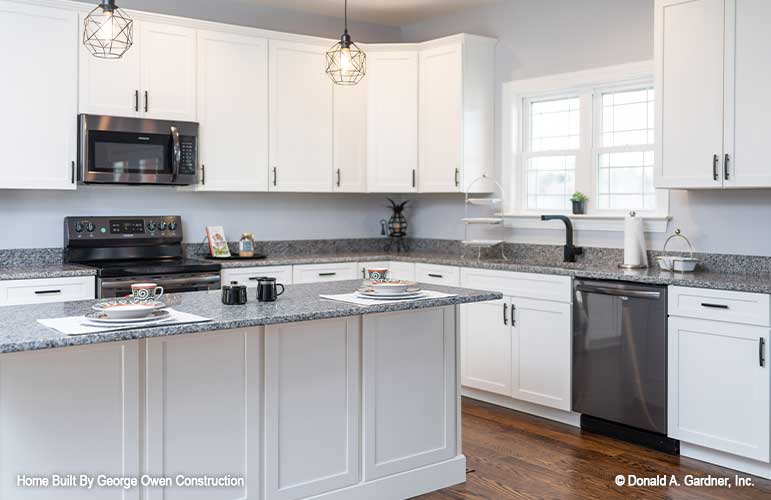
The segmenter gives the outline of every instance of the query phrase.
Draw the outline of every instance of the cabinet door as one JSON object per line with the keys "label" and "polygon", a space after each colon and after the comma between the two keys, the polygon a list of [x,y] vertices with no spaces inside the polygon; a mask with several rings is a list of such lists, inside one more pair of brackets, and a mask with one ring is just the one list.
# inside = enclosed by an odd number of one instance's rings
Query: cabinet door
{"label": "cabinet door", "polygon": [[359,369],[360,317],[347,318],[270,326],[266,328],[266,381],[265,390],[266,412],[265,480],[267,500],[292,500],[309,497],[355,484],[359,481],[360,447],[359,415],[360,403]]}
{"label": "cabinet door", "polygon": [[[766,0],[737,0],[735,4],[735,17],[728,15],[727,46],[727,76],[729,84],[733,83],[733,99],[727,99],[726,150],[729,160],[725,167],[725,187],[771,187],[771,170],[768,165],[768,139],[771,133],[768,117],[771,113],[771,96],[768,91],[771,86],[771,71],[768,55],[771,44],[771,30],[767,29],[771,21],[771,3]],[[735,32],[734,39],[729,37]]]}
{"label": "cabinet door", "polygon": [[367,180],[369,192],[388,192],[392,193],[415,192],[417,184],[418,152],[418,54],[413,51],[383,51],[368,53],[368,72],[369,102],[368,109]]}
{"label": "cabinet door", "polygon": [[391,261],[389,265],[389,273],[390,279],[399,280],[415,281],[416,276],[415,273],[415,264],[410,262]]}
{"label": "cabinet door", "polygon": [[660,188],[722,188],[724,72],[724,18],[725,0],[659,0],[656,5],[655,53],[657,101],[656,105],[657,163],[656,186]]}
{"label": "cabinet door", "polygon": [[463,305],[460,310],[461,326],[461,383],[465,386],[511,397],[512,387],[512,332],[510,324],[509,304],[505,299],[491,302]]}
{"label": "cabinet door", "polygon": [[[91,53],[83,44],[79,44],[79,113],[117,116],[134,117],[139,115],[141,103],[140,60],[139,38],[137,36],[141,22],[135,19],[133,27],[135,43],[120,59],[105,59],[94,57]],[[82,14],[80,24],[82,37],[83,23],[86,14]]]}
{"label": "cabinet door", "polygon": [[668,436],[690,443],[765,462],[769,461],[769,378],[768,328],[686,318],[670,317],[668,332],[668,418]]}
{"label": "cabinet door", "polygon": [[365,480],[369,481],[450,459],[458,454],[456,443],[456,423],[459,401],[457,397],[455,307],[447,307],[395,313],[365,315],[363,325],[364,462]]}
{"label": "cabinet door", "polygon": [[270,190],[293,192],[331,192],[333,183],[333,84],[325,74],[323,65],[326,48],[321,46],[277,41],[270,41],[270,164]]}
{"label": "cabinet door", "polygon": [[[218,488],[216,498],[224,500],[260,500],[261,417],[262,359],[262,331],[256,328],[217,332],[211,334],[168,337],[147,340],[146,363],[147,420],[146,425],[146,473],[155,477],[172,477],[177,474],[218,477],[228,475],[244,478],[244,487]],[[203,500],[212,498],[211,488],[153,487],[143,489],[146,500]]]}
{"label": "cabinet door", "polygon": [[297,265],[293,266],[293,284],[316,283],[330,281],[341,281],[358,279],[361,275],[357,262],[349,263],[313,264],[307,265]]}
{"label": "cabinet door", "polygon": [[458,192],[462,183],[462,114],[463,94],[462,49],[461,43],[454,43],[450,46],[426,50],[420,54],[420,155],[419,192]]}
{"label": "cabinet door", "polygon": [[135,477],[139,475],[139,409],[138,343],[128,342],[0,355],[0,498],[19,500],[81,500],[88,499],[111,500],[139,500],[139,489],[105,488],[94,487],[91,491],[77,487],[21,488],[16,485],[16,474],[44,477],[54,474],[104,474],[108,477]]}
{"label": "cabinet door", "polygon": [[334,191],[339,192],[366,192],[366,138],[367,78],[355,86],[335,85],[334,90],[334,162],[335,176]]}
{"label": "cabinet door", "polygon": [[571,407],[571,363],[572,355],[571,308],[570,304],[516,298],[512,300],[511,319],[513,328],[512,343],[513,374],[512,381],[514,398],[554,408],[569,411]]}
{"label": "cabinet door", "polygon": [[196,31],[190,28],[156,23],[144,22],[140,26],[141,70],[141,111],[146,118],[171,120],[196,121]]}
{"label": "cabinet door", "polygon": [[0,167],[0,188],[29,189],[75,189],[74,164],[76,153],[77,119],[78,18],[76,12],[10,2],[0,1],[0,44],[3,48],[3,75],[0,79],[0,94],[4,96],[3,117],[0,121],[0,135],[4,159]]}
{"label": "cabinet door", "polygon": [[198,118],[200,122],[200,139],[201,189],[209,191],[268,191],[268,81],[267,40],[263,38],[240,36],[215,32],[198,32]]}

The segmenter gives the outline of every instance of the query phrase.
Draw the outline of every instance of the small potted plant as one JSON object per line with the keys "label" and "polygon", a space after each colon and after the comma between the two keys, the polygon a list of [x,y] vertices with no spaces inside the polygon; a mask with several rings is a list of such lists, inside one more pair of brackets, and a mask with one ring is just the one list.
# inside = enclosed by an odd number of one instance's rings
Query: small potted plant
{"label": "small potted plant", "polygon": [[572,213],[578,215],[585,214],[586,206],[587,196],[581,192],[575,192],[570,199],[572,203]]}

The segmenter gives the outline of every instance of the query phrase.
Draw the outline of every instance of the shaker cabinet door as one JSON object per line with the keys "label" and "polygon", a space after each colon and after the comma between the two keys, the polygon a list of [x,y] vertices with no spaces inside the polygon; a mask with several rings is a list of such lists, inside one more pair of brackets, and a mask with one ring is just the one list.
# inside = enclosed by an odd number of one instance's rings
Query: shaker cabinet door
{"label": "shaker cabinet door", "polygon": [[460,306],[461,334],[461,382],[463,386],[482,390],[510,397],[512,389],[512,332],[510,320],[510,299],[494,301]]}

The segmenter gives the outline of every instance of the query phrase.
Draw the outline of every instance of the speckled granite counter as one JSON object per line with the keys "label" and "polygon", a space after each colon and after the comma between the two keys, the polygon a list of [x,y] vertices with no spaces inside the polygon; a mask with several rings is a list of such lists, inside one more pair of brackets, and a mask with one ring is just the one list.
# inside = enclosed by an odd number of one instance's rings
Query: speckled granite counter
{"label": "speckled granite counter", "polygon": [[8,266],[4,266],[0,262],[0,281],[9,280],[34,279],[93,276],[96,275],[96,269],[83,266],[67,264],[43,264]]}
{"label": "speckled granite counter", "polygon": [[25,306],[0,307],[0,353],[25,351],[183,334],[350,316],[436,307],[494,300],[502,297],[501,293],[433,286],[424,288],[458,295],[453,297],[386,304],[366,307],[342,302],[320,299],[319,294],[332,294],[349,293],[359,285],[359,281],[341,282],[288,286],[284,295],[275,303],[260,303],[255,300],[254,291],[250,290],[250,302],[243,306],[226,306],[221,303],[219,291],[187,293],[167,296],[166,302],[177,310],[212,318],[211,322],[186,325],[146,328],[81,336],[66,336],[39,324],[37,319],[77,316],[88,312],[95,301],[85,301]]}

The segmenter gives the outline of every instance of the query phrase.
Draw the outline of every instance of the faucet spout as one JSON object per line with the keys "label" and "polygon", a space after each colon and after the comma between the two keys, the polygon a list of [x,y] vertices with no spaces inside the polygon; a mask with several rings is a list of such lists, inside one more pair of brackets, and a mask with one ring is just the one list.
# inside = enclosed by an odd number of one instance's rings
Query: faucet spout
{"label": "faucet spout", "polygon": [[566,230],[566,243],[564,247],[564,262],[576,262],[576,256],[583,254],[583,248],[574,246],[573,241],[573,226],[570,218],[562,215],[542,215],[540,219],[544,221],[555,220],[560,220],[565,224]]}

